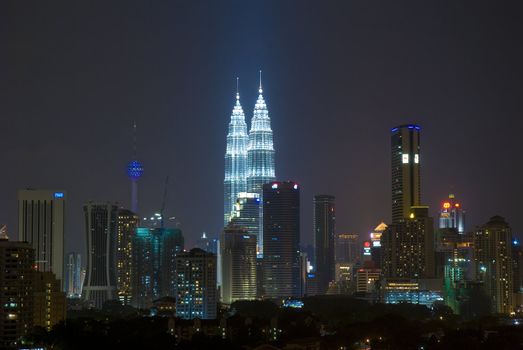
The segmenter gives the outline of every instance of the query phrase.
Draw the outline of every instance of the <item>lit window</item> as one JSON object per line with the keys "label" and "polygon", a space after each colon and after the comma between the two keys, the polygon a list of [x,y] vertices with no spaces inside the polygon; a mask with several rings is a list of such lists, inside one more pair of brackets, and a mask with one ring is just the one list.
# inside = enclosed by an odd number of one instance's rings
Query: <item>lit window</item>
{"label": "lit window", "polygon": [[402,157],[402,163],[405,164],[409,163],[409,154],[403,154]]}

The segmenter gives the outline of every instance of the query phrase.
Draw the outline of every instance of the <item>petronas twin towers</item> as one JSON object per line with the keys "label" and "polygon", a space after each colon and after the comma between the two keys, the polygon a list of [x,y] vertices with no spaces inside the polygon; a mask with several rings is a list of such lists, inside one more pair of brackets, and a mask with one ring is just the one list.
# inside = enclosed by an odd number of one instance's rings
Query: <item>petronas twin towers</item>
{"label": "petronas twin towers", "polygon": [[261,197],[263,184],[275,180],[275,153],[273,143],[273,136],[267,107],[263,95],[260,71],[260,78],[259,95],[254,108],[250,131],[247,134],[247,126],[243,109],[240,103],[239,91],[236,95],[236,103],[233,109],[229,126],[225,158],[224,201],[224,224],[227,225],[230,220],[233,209],[238,197],[241,192],[258,193]]}

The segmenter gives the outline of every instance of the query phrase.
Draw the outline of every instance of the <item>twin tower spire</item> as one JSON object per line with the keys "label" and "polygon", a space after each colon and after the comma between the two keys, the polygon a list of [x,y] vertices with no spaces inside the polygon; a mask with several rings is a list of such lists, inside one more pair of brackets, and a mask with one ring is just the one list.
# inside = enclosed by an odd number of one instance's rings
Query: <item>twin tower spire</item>
{"label": "twin tower spire", "polygon": [[255,104],[249,133],[247,133],[247,126],[243,109],[241,105],[237,79],[236,103],[233,109],[229,126],[225,158],[224,201],[224,226],[228,223],[239,193],[243,192],[258,193],[261,197],[263,184],[275,180],[275,169],[273,137],[268,110],[264,99],[260,72],[259,95]]}

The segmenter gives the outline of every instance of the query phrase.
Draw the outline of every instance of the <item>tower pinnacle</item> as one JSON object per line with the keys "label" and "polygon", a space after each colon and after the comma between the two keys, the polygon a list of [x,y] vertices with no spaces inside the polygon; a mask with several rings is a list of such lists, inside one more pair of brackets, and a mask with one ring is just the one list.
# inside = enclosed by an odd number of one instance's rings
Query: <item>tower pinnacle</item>
{"label": "tower pinnacle", "polygon": [[239,77],[236,77],[236,86],[237,84],[236,88],[237,87],[236,91],[237,89],[236,96],[236,100],[240,101],[238,100],[240,99],[239,90]]}
{"label": "tower pinnacle", "polygon": [[262,70],[259,70],[259,92],[260,94],[263,93],[262,84]]}

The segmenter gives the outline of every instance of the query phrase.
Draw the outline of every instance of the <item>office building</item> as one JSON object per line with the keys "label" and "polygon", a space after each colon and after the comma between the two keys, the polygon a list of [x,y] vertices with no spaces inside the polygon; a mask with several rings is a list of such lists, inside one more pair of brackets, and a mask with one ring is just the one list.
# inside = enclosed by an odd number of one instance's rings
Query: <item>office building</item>
{"label": "office building", "polygon": [[361,261],[361,256],[359,240],[359,234],[344,233],[340,233],[336,235],[335,244],[335,261],[339,263],[350,263],[357,264]]}
{"label": "office building", "polygon": [[460,202],[458,202],[453,194],[449,194],[448,199],[443,201],[441,205],[439,217],[439,228],[442,229],[449,228],[453,228],[457,230],[459,234],[465,234],[465,212]]}
{"label": "office building", "polygon": [[222,283],[221,287],[222,297],[222,303],[229,304],[239,300],[252,300],[256,299],[257,287],[257,278],[256,271],[257,267],[256,252],[256,235],[249,233],[247,229],[243,227],[230,224],[223,230],[220,241],[222,266]]}
{"label": "office building", "polygon": [[132,260],[133,250],[132,243],[136,228],[139,224],[139,217],[132,211],[124,209],[118,210],[117,225],[116,248],[116,266],[117,292],[118,298],[123,305],[129,305],[131,297]]}
{"label": "office building", "polygon": [[29,242],[35,250],[35,261],[38,271],[52,271],[59,280],[62,285],[64,282],[64,238],[65,210],[66,192],[59,190],[40,190],[26,189],[18,192],[18,211],[19,233],[19,240]]}
{"label": "office building", "polygon": [[335,277],[335,197],[330,195],[316,195],[314,198],[314,211],[313,215],[315,248],[316,274],[318,282],[318,290],[319,294],[325,294],[329,288],[329,284],[334,281]]}
{"label": "office building", "polygon": [[246,228],[248,233],[256,236],[257,244],[257,257],[263,257],[263,231],[260,226],[260,211],[261,205],[260,194],[256,193],[251,193],[243,192],[238,194],[238,198],[235,206],[235,210],[232,215],[231,222],[232,224]]}
{"label": "office building", "polygon": [[274,298],[299,297],[302,293],[300,285],[300,256],[299,252],[300,232],[300,192],[299,185],[294,182],[286,181],[284,182],[272,182],[263,186],[263,232],[264,246],[263,269],[264,283],[263,288],[265,298]]}
{"label": "office building", "polygon": [[154,300],[163,297],[175,297],[176,293],[176,276],[175,261],[176,255],[183,252],[184,244],[184,240],[181,229],[175,228],[154,228],[138,227],[135,234],[132,239],[131,292],[131,305],[137,308],[143,309],[151,307]]}
{"label": "office building", "polygon": [[3,233],[0,236],[0,279],[0,316],[0,349],[17,348],[19,344],[19,338],[31,330],[33,323],[33,276],[34,270],[33,266],[35,261],[34,256],[35,252],[30,244],[23,242],[9,241],[4,227]]}
{"label": "office building", "polygon": [[52,272],[47,272],[35,271],[33,274],[33,325],[44,328],[48,331],[50,331],[52,327],[60,322],[65,320],[66,316],[66,296],[60,287],[60,282],[57,280]]}
{"label": "office building", "polygon": [[236,202],[239,193],[247,190],[247,152],[249,140],[247,132],[247,125],[245,121],[245,116],[241,105],[239,92],[237,90],[236,98],[236,102],[231,115],[227,137],[225,160],[224,195],[224,225],[228,224]]}
{"label": "office building", "polygon": [[508,314],[513,311],[513,270],[512,247],[512,234],[510,226],[506,223],[505,219],[499,216],[494,216],[486,224],[479,228],[474,233],[474,261],[476,269],[476,275],[477,279],[484,282],[485,290],[486,294],[490,297],[492,304],[492,310],[496,313]]}
{"label": "office building", "polygon": [[382,221],[378,226],[377,225],[371,233],[370,232],[371,260],[373,261],[374,265],[381,268],[382,260],[382,254],[381,239],[383,232],[389,227]]}
{"label": "office building", "polygon": [[108,202],[88,202],[84,207],[86,230],[87,264],[86,275],[82,292],[82,299],[88,302],[91,307],[101,309],[105,301],[117,299],[116,288],[116,246],[117,224],[118,206]]}
{"label": "office building", "polygon": [[434,236],[433,219],[428,216],[428,206],[411,207],[411,211],[409,218],[390,225],[386,228],[381,237],[381,241],[383,261],[382,269],[385,277],[418,278],[434,278],[435,274]]}
{"label": "office building", "polygon": [[408,124],[396,127],[391,130],[391,155],[392,191],[392,223],[396,223],[403,219],[409,218],[411,206],[419,206],[421,202],[420,167],[421,158],[420,153],[420,126]]}
{"label": "office building", "polygon": [[376,292],[377,290],[376,282],[380,279],[381,275],[381,269],[376,268],[371,266],[365,266],[360,268],[356,272],[356,292],[361,293],[368,294]]}
{"label": "office building", "polygon": [[188,252],[183,252],[177,255],[175,259],[177,292],[176,297],[176,316],[183,319],[215,319],[217,315],[216,255],[209,253],[197,248],[195,248]]}
{"label": "office building", "polygon": [[69,298],[80,298],[82,289],[82,274],[81,255],[75,252],[67,253],[66,269],[65,278],[65,286],[66,296]]}

